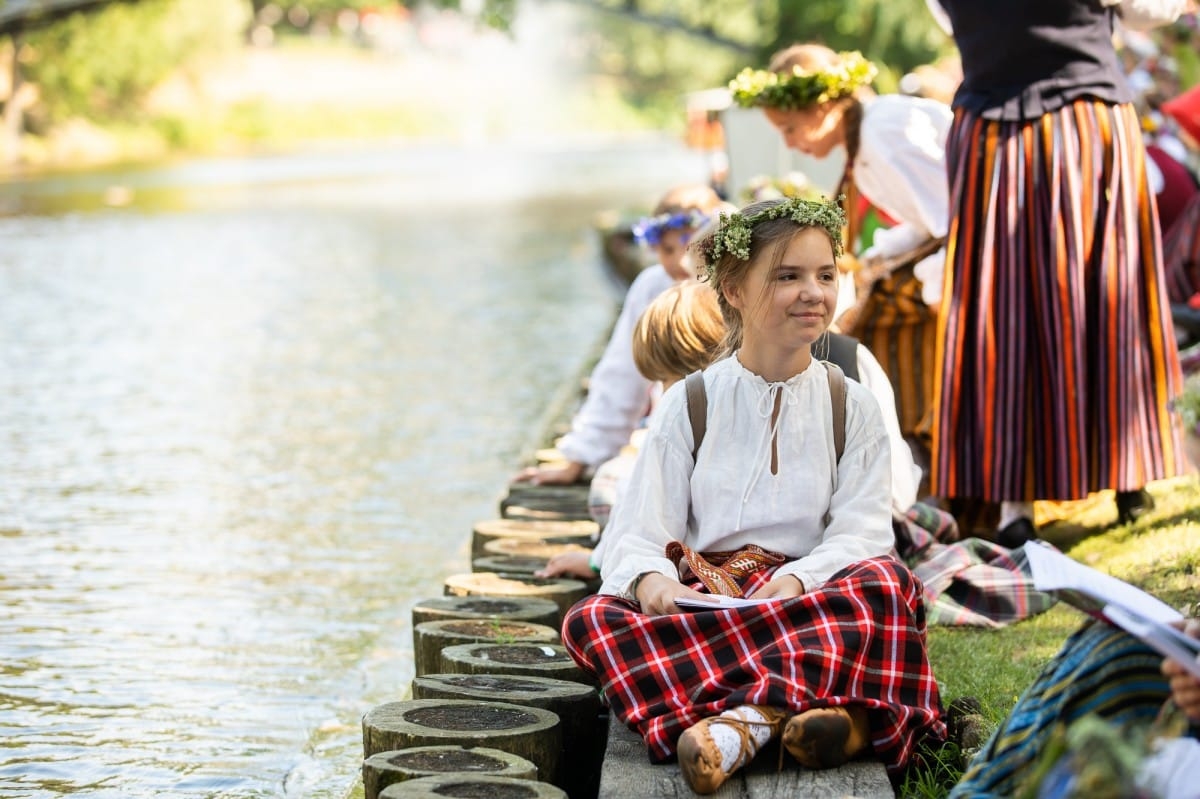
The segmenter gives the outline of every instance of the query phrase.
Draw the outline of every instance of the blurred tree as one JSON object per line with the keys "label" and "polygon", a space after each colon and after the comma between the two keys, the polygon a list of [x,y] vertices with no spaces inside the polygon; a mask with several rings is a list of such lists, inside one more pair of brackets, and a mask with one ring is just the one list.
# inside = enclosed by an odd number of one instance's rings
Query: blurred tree
{"label": "blurred tree", "polygon": [[[908,70],[919,64],[926,63],[951,47],[950,41],[934,23],[924,0],[756,0],[737,2],[730,0],[563,0],[604,15],[614,15],[650,28],[684,33],[693,38],[764,62],[772,51],[798,41],[819,41],[839,50],[859,50],[872,59],[894,69]],[[434,0],[437,6],[460,8],[472,3],[493,3],[496,18],[507,25],[516,9],[512,0]]]}
{"label": "blurred tree", "polygon": [[[773,52],[794,42],[818,41],[838,50],[859,50],[878,65],[881,73],[877,85],[885,91],[894,90],[900,76],[919,64],[927,63],[953,50],[953,42],[936,26],[923,0],[705,0],[539,0],[546,3],[563,1],[587,10],[590,19],[583,25],[587,56],[601,76],[611,81],[624,96],[653,118],[678,118],[679,93],[722,85],[744,66],[764,66]],[[507,29],[518,11],[514,0],[431,0],[435,6],[465,9],[484,7],[486,21]]]}
{"label": "blurred tree", "polygon": [[838,50],[860,50],[881,68],[877,86],[886,91],[894,90],[900,76],[910,69],[953,50],[953,43],[935,24],[923,0],[751,0],[567,0],[590,11],[594,20],[586,40],[592,58],[600,72],[620,84],[620,92],[655,118],[678,120],[679,96],[681,92],[723,85],[744,66],[765,66],[773,52],[794,42],[818,41]]}
{"label": "blurred tree", "polygon": [[30,111],[30,120],[43,127],[76,115],[98,120],[135,118],[146,93],[172,72],[201,55],[238,45],[251,11],[245,0],[140,0],[136,2],[116,2],[89,13],[77,13],[52,24],[25,33],[19,59],[25,79],[38,87],[38,102]]}

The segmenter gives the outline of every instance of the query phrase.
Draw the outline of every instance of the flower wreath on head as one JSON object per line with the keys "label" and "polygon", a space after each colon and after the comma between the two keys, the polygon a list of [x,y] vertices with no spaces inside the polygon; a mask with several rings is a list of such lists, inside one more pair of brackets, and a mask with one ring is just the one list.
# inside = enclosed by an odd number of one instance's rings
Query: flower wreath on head
{"label": "flower wreath on head", "polygon": [[683,231],[683,240],[686,244],[690,233],[704,225],[708,221],[708,217],[700,211],[693,209],[672,213],[668,213],[650,217],[644,217],[632,226],[632,233],[638,243],[649,246],[656,246],[661,243],[663,235],[670,230],[678,230]]}
{"label": "flower wreath on head", "polygon": [[846,215],[840,204],[843,200],[788,198],[756,213],[746,216],[740,213],[719,213],[717,227],[701,244],[700,253],[704,259],[708,280],[713,281],[715,263],[723,255],[727,254],[741,260],[749,260],[751,239],[755,225],[769,220],[786,218],[803,227],[820,227],[829,235],[835,257],[842,255],[842,232],[846,222]]}
{"label": "flower wreath on head", "polygon": [[746,68],[731,81],[729,86],[734,102],[745,108],[758,107],[799,110],[853,94],[861,87],[868,86],[877,74],[877,68],[857,51],[839,53],[840,63],[831,67],[809,71],[797,66],[792,68],[790,74]]}

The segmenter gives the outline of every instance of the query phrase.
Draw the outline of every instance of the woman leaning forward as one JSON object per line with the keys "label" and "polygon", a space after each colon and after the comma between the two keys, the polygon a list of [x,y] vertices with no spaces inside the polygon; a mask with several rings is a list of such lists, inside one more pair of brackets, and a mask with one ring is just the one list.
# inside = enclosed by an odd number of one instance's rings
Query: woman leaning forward
{"label": "woman leaning forward", "polygon": [[[873,754],[895,775],[904,767],[921,737],[944,738],[938,690],[927,659],[921,586],[904,565],[891,557],[890,444],[873,395],[854,381],[841,381],[812,351],[834,312],[844,213],[835,202],[788,199],[759,202],[727,216],[696,244],[728,325],[727,353],[702,373],[708,400],[705,437],[695,457],[684,382],[665,392],[626,489],[606,529],[610,549],[603,562],[601,592],[573,606],[564,622],[563,641],[580,666],[596,674],[604,696],[616,717],[643,736],[655,763],[678,756],[683,776],[697,793],[711,793],[777,735],[789,753],[807,768],[834,767],[859,754]],[[749,606],[683,611],[681,601],[714,602],[714,593],[762,600]],[[844,425],[836,431],[831,381],[844,384]],[[838,454],[835,432],[844,432],[844,449]]]}

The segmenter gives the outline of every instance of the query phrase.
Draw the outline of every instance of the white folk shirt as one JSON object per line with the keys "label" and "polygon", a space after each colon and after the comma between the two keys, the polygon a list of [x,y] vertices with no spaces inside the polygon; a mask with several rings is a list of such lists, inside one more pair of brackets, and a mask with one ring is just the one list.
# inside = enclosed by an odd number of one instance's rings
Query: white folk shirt
{"label": "white folk shirt", "polygon": [[[915,502],[922,471],[914,463],[909,446],[901,434],[897,415],[895,411],[894,391],[889,379],[879,363],[866,347],[860,343],[857,347],[857,364],[860,381],[876,399],[889,440],[892,466],[891,481],[892,514],[895,519],[901,517]],[[601,564],[611,538],[606,532],[596,544],[591,557],[592,564]],[[621,500],[629,481],[627,475],[619,480],[614,491],[614,505]],[[647,430],[634,431],[630,444],[636,451],[640,451]],[[650,415],[648,425],[654,427],[654,418],[660,414],[662,407],[661,402]]]}
{"label": "white folk shirt", "polygon": [[571,430],[557,442],[556,447],[567,460],[595,467],[617,454],[644,419],[656,385],[641,375],[633,359],[633,331],[640,316],[656,297],[676,282],[661,265],[654,265],[640,272],[628,289],[622,308],[603,353],[590,375],[587,397],[572,421]]}
{"label": "white folk shirt", "polygon": [[[884,95],[865,102],[860,131],[860,141],[854,167],[855,184],[866,199],[898,222],[894,227],[876,231],[872,245],[863,255],[891,256],[901,254],[931,237],[945,236],[948,230],[949,202],[945,146],[953,115],[949,106],[937,101],[905,95]],[[913,273],[922,283],[922,297],[927,304],[936,306],[940,302],[945,252],[941,250],[917,263]]]}
{"label": "white folk shirt", "polygon": [[[735,356],[719,361],[704,372],[708,403],[707,432],[693,471],[691,427],[687,412],[685,384],[680,380],[663,395],[626,488],[605,531],[607,550],[603,559],[601,593],[629,597],[630,586],[641,573],[656,572],[679,580],[678,570],[663,554],[668,543],[677,539],[697,552],[737,550],[752,543],[790,558],[777,574],[796,575],[809,591],[818,588],[840,569],[867,558],[888,554],[894,542],[891,520],[891,463],[888,435],[873,395],[858,382],[846,381],[846,445],[840,464],[836,464],[829,385],[825,367],[817,361],[785,383],[769,383],[744,368]],[[778,474],[771,473],[771,413],[776,395],[782,395],[777,424]]]}

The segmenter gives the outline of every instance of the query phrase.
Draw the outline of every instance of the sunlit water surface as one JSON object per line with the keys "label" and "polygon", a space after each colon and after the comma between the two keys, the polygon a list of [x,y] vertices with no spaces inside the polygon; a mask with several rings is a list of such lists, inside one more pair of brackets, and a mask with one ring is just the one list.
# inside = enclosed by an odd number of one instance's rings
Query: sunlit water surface
{"label": "sunlit water surface", "polygon": [[601,209],[652,202],[666,186],[704,174],[695,155],[658,141],[558,148],[364,150],[201,162],[145,170],[46,178],[0,186],[0,796],[342,797],[354,785],[361,762],[360,716],[373,705],[402,697],[412,676],[410,609],[415,600],[440,594],[444,575],[466,569],[471,523],[493,516],[508,475],[536,440],[550,398],[572,379],[604,333],[619,294],[602,268],[591,221]]}

